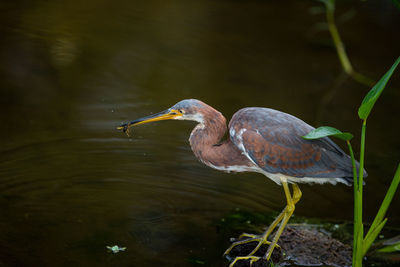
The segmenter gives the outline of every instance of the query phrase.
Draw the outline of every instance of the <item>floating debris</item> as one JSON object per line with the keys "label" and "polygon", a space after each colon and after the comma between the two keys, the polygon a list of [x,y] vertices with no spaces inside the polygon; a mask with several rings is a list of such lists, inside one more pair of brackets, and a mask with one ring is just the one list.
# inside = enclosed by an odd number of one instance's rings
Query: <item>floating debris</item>
{"label": "floating debris", "polygon": [[115,246],[106,246],[107,249],[111,252],[115,254],[126,250],[126,247],[120,247],[117,245],[113,245]]}

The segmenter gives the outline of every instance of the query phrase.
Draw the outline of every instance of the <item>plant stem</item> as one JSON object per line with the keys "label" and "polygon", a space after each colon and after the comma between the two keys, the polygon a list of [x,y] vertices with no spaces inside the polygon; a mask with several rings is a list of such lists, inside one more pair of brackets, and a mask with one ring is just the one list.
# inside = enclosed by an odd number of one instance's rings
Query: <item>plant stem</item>
{"label": "plant stem", "polygon": [[341,39],[339,32],[336,26],[334,16],[335,4],[335,0],[325,0],[321,1],[325,4],[326,10],[326,16],[328,27],[334,43],[340,62],[345,73],[349,75],[356,81],[362,84],[372,87],[376,83],[372,79],[359,73],[355,71],[352,66],[348,56],[346,52],[344,44]]}
{"label": "plant stem", "polygon": [[362,248],[363,234],[363,226],[362,221],[361,219],[360,227],[358,230],[357,243],[356,258],[354,267],[362,267],[362,260],[364,255],[362,254],[363,250]]}
{"label": "plant stem", "polygon": [[357,206],[356,214],[357,226],[356,224],[357,229],[355,233],[357,241],[357,245],[354,249],[356,250],[356,258],[353,266],[358,267],[362,267],[362,259],[364,255],[363,252],[363,225],[362,220],[363,186],[364,163],[365,147],[366,124],[366,120],[363,120],[361,136],[360,159],[359,164],[360,162],[358,180],[357,196],[355,200],[357,202],[356,206]]}
{"label": "plant stem", "polygon": [[326,16],[329,30],[336,48],[336,50],[342,66],[344,70],[347,74],[352,75],[353,71],[353,68],[347,55],[344,46],[343,42],[342,42],[337,28],[335,23],[334,16],[334,9],[335,5],[334,0],[329,0],[331,1],[326,2]]}
{"label": "plant stem", "polygon": [[376,82],[370,78],[362,74],[355,71],[353,71],[352,76],[354,80],[358,82],[367,86],[372,87],[374,86]]}
{"label": "plant stem", "polygon": [[360,159],[359,164],[360,162],[359,171],[359,183],[358,188],[360,193],[359,193],[361,197],[361,203],[362,201],[363,183],[364,166],[364,162],[365,144],[366,126],[366,119],[364,119],[363,122],[362,126],[361,139],[360,155]]}
{"label": "plant stem", "polygon": [[356,165],[353,150],[351,144],[349,140],[345,141],[347,142],[348,147],[352,162],[353,176],[354,199],[354,221],[353,226],[354,224],[353,235],[353,254],[352,258],[353,262],[352,266],[356,266],[356,256],[357,252],[358,236],[358,227],[359,223],[358,212],[358,181]]}

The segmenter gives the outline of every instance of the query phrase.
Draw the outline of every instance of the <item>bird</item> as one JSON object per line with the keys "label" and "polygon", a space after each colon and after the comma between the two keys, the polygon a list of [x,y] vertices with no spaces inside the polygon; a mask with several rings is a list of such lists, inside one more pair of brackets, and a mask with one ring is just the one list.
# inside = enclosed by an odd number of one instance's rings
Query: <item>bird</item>
{"label": "bird", "polygon": [[[287,113],[269,108],[259,107],[252,107],[242,108],[233,115],[228,125],[224,116],[218,111],[209,105],[197,99],[185,99],[163,111],[120,125],[117,129],[122,130],[129,135],[132,126],[163,120],[189,120],[197,123],[190,135],[189,142],[195,156],[204,164],[214,169],[227,172],[253,172],[262,174],[284,188],[287,204],[264,233],[259,235],[243,234],[223,254],[227,256],[234,247],[252,242],[258,242],[256,247],[246,256],[239,256],[234,259],[229,266],[233,266],[240,260],[250,260],[250,265],[261,259],[269,261],[280,236],[294,211],[296,203],[300,200],[302,193],[298,185],[300,183],[328,183],[332,184],[343,183],[350,186],[353,180],[352,161],[350,157],[328,137],[312,140],[307,140],[301,137],[316,129],[298,118]],[[258,249],[264,244],[268,245],[268,249],[264,256],[254,256]],[[268,240],[269,235],[278,227],[272,241]],[[292,193],[288,186],[292,185]],[[364,176],[368,175],[364,169]],[[360,163],[356,162],[357,169]],[[229,136],[224,139],[227,132]]]}

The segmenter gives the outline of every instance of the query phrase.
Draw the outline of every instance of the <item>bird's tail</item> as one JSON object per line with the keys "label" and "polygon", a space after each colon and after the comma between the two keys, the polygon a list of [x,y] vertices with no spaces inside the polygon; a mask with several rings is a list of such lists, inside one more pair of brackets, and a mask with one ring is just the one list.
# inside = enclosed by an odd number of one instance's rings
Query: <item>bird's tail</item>
{"label": "bird's tail", "polygon": [[[349,174],[342,178],[345,179],[349,184],[353,184],[354,180],[353,169],[352,161],[350,156],[346,155],[348,157],[348,161],[346,161],[350,164],[346,164],[345,168],[346,174]],[[356,169],[356,173],[358,179],[360,169],[360,165],[358,161],[355,161]],[[364,168],[363,173],[363,178],[367,177],[368,175],[367,171]],[[363,184],[365,184],[365,181],[363,181]]]}

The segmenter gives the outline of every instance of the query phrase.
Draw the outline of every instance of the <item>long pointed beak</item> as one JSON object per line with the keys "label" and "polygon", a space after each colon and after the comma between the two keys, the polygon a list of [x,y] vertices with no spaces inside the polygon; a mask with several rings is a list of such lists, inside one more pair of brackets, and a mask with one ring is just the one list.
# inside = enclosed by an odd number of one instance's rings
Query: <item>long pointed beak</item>
{"label": "long pointed beak", "polygon": [[120,126],[116,128],[119,130],[123,130],[129,137],[129,128],[132,126],[157,121],[174,119],[183,115],[182,113],[177,110],[171,109],[167,109],[167,110],[154,114],[141,118],[134,120],[128,123],[123,124]]}

